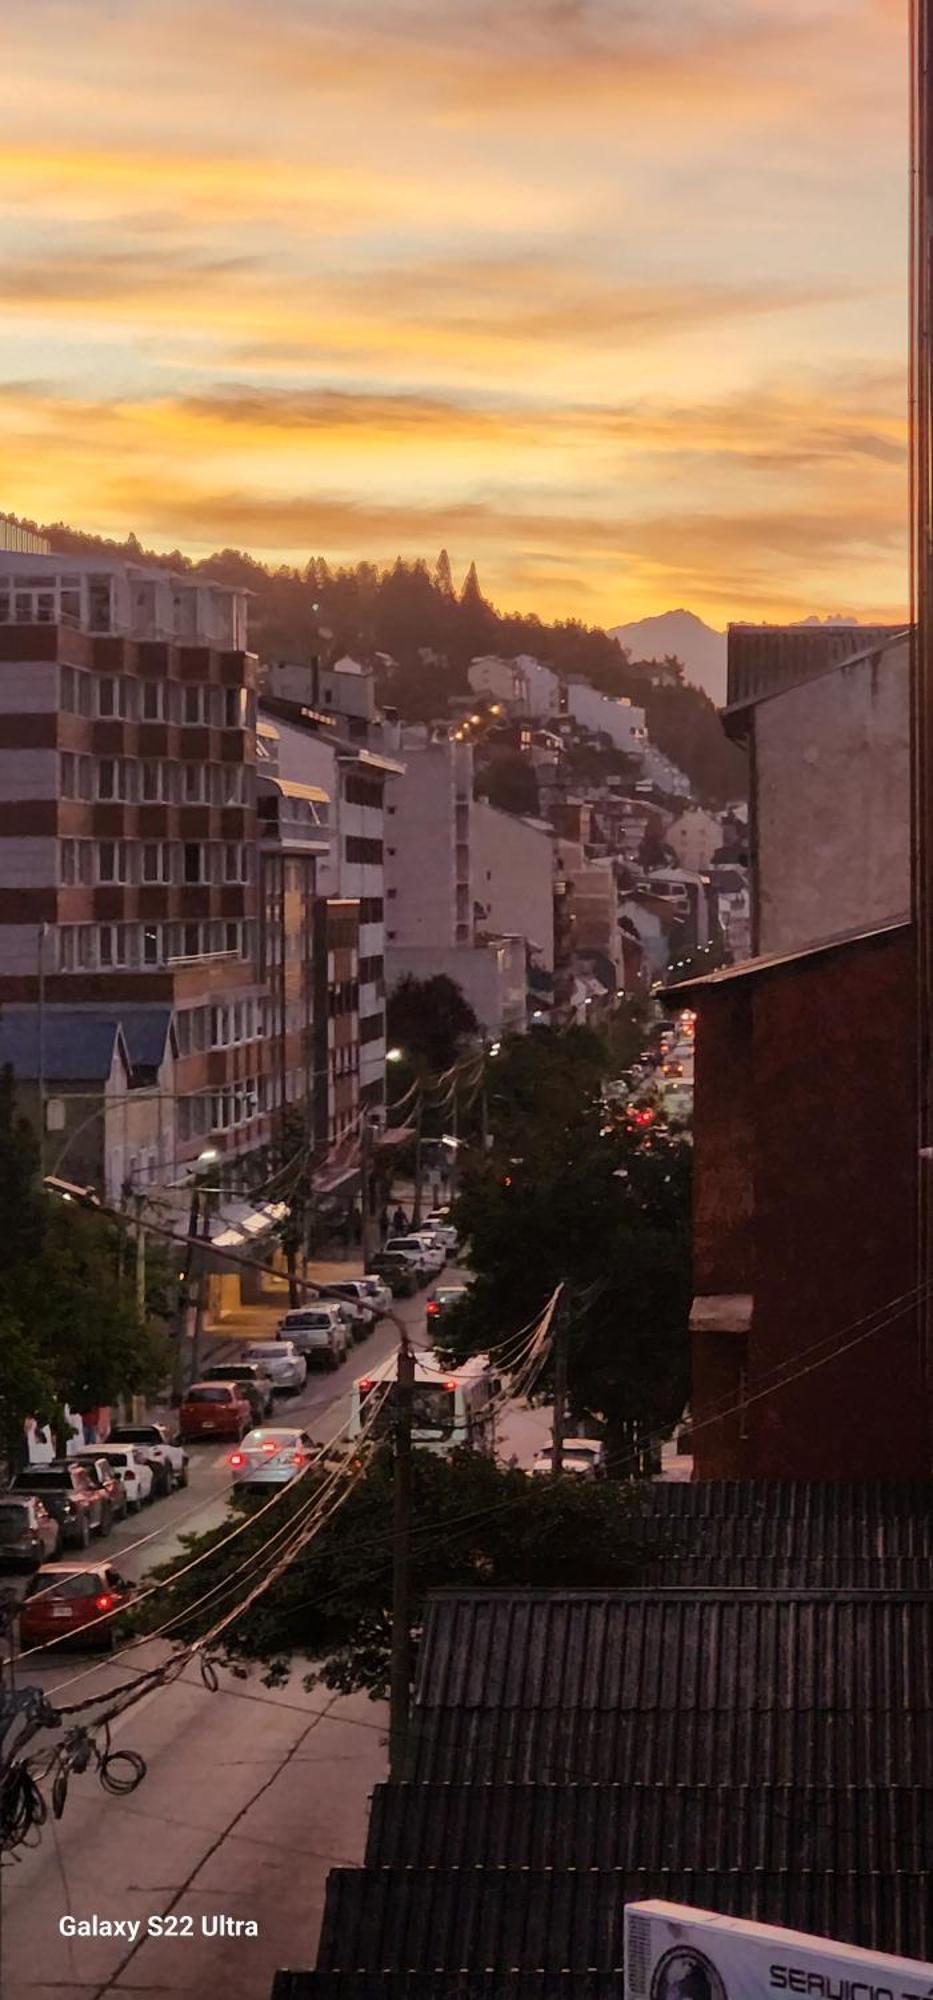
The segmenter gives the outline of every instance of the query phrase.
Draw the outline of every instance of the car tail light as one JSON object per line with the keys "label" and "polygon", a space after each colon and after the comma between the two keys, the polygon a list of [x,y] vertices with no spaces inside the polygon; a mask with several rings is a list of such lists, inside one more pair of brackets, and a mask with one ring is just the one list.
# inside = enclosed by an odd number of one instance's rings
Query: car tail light
{"label": "car tail light", "polygon": [[305,1454],[300,1451],[294,1453],[292,1461],[294,1464],[299,1466],[305,1464]]}
{"label": "car tail light", "polygon": [[362,1394],[369,1393],[375,1385],[373,1378],[361,1378],[357,1386]]}
{"label": "car tail light", "polygon": [[437,1314],[439,1310],[439,1304],[436,1300],[432,1300],[427,1303],[426,1311],[428,1316],[433,1316]]}
{"label": "car tail light", "polygon": [[444,1386],[445,1390],[451,1392],[455,1391],[458,1385],[457,1381],[454,1377],[445,1381]]}
{"label": "car tail light", "polygon": [[116,1599],[111,1595],[107,1593],[102,1593],[95,1598],[95,1608],[98,1612],[103,1613],[109,1610],[114,1606]]}
{"label": "car tail light", "polygon": [[246,1462],[245,1454],[238,1452],[234,1452],[229,1455],[228,1462],[231,1467],[236,1468],[242,1467]]}

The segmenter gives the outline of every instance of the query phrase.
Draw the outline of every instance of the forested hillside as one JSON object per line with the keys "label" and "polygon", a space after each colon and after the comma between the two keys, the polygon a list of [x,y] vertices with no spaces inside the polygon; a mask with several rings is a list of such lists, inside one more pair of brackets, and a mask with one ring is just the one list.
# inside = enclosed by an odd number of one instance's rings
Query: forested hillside
{"label": "forested hillside", "polygon": [[134,535],[122,543],[101,540],[59,523],[39,528],[56,550],[87,554],[97,549],[113,557],[200,572],[251,591],[251,641],[265,659],[309,660],[316,652],[334,659],[345,652],[376,664],[379,699],[396,707],[406,721],[428,720],[446,712],[448,696],[467,690],[467,665],[478,654],[492,652],[509,657],[525,652],[547,662],[560,674],[582,676],[607,694],[625,695],[645,707],[651,739],[690,776],[698,797],[719,804],[745,792],[745,758],[726,738],[713,705],[701,690],[686,686],[652,689],[643,663],[633,661],[605,630],[572,620],[547,623],[537,617],[499,613],[485,598],[473,565],[457,589],[445,550],[434,563],[397,561],[384,570],[365,562],[333,571],[324,559],[312,557],[303,568],[266,568],[245,552],[227,549],[196,563],[179,551],[145,551]]}

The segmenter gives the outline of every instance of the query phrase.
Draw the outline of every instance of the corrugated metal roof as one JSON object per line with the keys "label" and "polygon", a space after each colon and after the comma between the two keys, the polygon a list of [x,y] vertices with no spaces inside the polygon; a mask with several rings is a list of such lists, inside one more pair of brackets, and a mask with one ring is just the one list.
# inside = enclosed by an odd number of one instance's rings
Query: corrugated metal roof
{"label": "corrugated metal roof", "polygon": [[736,1554],[722,1550],[700,1553],[684,1551],[666,1555],[649,1565],[643,1581],[660,1585],[703,1588],[725,1586],[757,1590],[791,1589],[808,1590],[829,1588],[844,1590],[913,1591],[927,1589],[933,1584],[933,1558],[930,1554],[876,1557],[863,1555]]}
{"label": "corrugated metal roof", "polygon": [[471,1967],[510,1969],[621,1969],[624,1902],[655,1896],[700,1908],[779,1924],[871,1948],[927,1958],[933,1945],[933,1896],[929,1875],[905,1872],[897,1875],[789,1871],[437,1869],[333,1870],[329,1878],[318,1960],[320,1970],[456,1970]]}
{"label": "corrugated metal roof", "polygon": [[891,1515],[887,1516],[845,1515],[823,1519],[818,1516],[698,1516],[655,1514],[638,1518],[630,1524],[634,1539],[659,1558],[668,1555],[675,1561],[682,1555],[792,1555],[811,1560],[857,1556],[885,1559],[903,1556],[933,1556],[933,1515]]}
{"label": "corrugated metal roof", "polygon": [[620,2000],[619,1973],[531,1972],[504,1974],[496,1972],[377,1973],[280,1971],[275,1977],[271,2000]]}
{"label": "corrugated metal roof", "polygon": [[[115,1052],[119,1050],[127,1067],[129,1063],[119,1019],[115,1016],[88,1014],[79,1009],[46,1011],[43,1041],[44,1074],[49,1082],[105,1082],[112,1069]],[[0,1020],[0,1067],[10,1064],[17,1079],[34,1080],[39,1075],[39,1038],[37,1009],[21,1012],[5,1011]]]}
{"label": "corrugated metal roof", "polygon": [[872,1479],[841,1481],[767,1480],[718,1480],[687,1482],[657,1482],[650,1487],[645,1498],[645,1511],[653,1515],[718,1516],[833,1519],[863,1516],[879,1519],[913,1515],[923,1519],[933,1514],[933,1478],[912,1478],[903,1480]]}
{"label": "corrugated metal roof", "polygon": [[377,1785],[373,1797],[366,1854],[366,1867],[608,1868],[829,1869],[922,1871],[933,1867],[933,1787],[752,1786],[475,1784]]}
{"label": "corrugated metal roof", "polygon": [[908,1707],[914,1718],[933,1709],[933,1591],[880,1596],[869,1592],[691,1592],[672,1589],[437,1593],[428,1598],[416,1691],[417,1708],[571,1710],[710,1712],[857,1712]]}
{"label": "corrugated metal roof", "polygon": [[751,1703],[744,1710],[680,1711],[676,1709],[534,1709],[437,1709],[420,1711],[413,1729],[409,1774],[413,1779],[452,1782],[676,1784],[814,1784],[853,1785],[925,1782],[933,1776],[933,1715],[886,1707],[859,1714],[850,1710],[759,1713]]}

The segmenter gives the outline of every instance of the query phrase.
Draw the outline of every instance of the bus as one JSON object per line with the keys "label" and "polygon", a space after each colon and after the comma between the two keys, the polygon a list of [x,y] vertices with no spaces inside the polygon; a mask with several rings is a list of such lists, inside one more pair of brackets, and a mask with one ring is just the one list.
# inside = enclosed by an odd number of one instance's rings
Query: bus
{"label": "bus", "polygon": [[[486,1356],[474,1356],[454,1368],[445,1367],[434,1350],[415,1350],[415,1377],[412,1392],[412,1445],[444,1455],[464,1447],[493,1457],[495,1449],[495,1401],[502,1387]],[[353,1385],[348,1436],[351,1442],[359,1437],[376,1404],[376,1420],[366,1434],[377,1439],[390,1433],[394,1419],[397,1357],[393,1354],[384,1364],[357,1379]]]}

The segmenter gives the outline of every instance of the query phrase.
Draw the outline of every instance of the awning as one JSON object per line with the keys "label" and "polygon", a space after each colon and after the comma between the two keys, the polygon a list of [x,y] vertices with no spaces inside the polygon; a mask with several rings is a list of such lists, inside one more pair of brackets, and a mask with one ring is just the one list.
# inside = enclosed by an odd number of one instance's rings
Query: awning
{"label": "awning", "polygon": [[359,1191],[361,1175],[359,1167],[343,1165],[323,1170],[312,1177],[312,1191],[315,1196],[323,1199],[339,1197],[349,1199]]}
{"label": "awning", "polygon": [[253,1245],[269,1236],[288,1213],[287,1204],[279,1202],[256,1207],[243,1203],[224,1203],[220,1212],[210,1217],[210,1244],[213,1251],[231,1251],[241,1254]]}
{"label": "awning", "polygon": [[402,1145],[415,1138],[415,1128],[407,1125],[397,1127],[387,1128],[378,1134],[375,1141],[377,1150],[392,1148]]}

